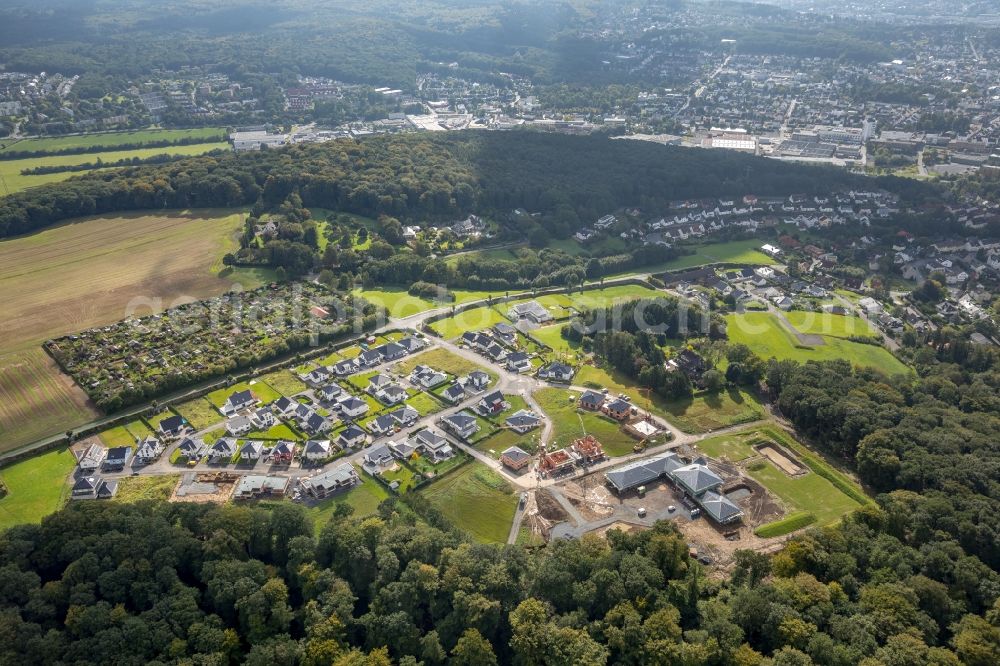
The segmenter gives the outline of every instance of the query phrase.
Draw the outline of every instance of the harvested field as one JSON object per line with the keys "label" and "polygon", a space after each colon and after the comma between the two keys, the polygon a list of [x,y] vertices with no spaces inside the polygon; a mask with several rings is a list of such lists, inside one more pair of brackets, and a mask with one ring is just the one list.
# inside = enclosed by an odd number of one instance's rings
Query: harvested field
{"label": "harvested field", "polygon": [[111,218],[90,218],[50,228],[34,234],[0,242],[0,288],[6,297],[0,330],[0,450],[9,449],[88,420],[96,415],[82,391],[61,373],[39,346],[44,340],[120,320],[134,309],[137,314],[149,314],[150,308],[223,293],[238,281],[254,287],[268,274],[247,270],[220,273],[222,256],[234,248],[242,220],[242,214],[213,210],[162,215],[124,215]]}

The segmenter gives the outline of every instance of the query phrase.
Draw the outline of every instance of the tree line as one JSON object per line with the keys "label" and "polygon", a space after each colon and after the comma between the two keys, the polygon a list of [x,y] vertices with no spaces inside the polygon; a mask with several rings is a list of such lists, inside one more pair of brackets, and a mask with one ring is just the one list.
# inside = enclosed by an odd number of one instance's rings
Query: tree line
{"label": "tree line", "polygon": [[70,146],[52,149],[30,150],[16,150],[16,144],[11,148],[0,151],[0,160],[13,160],[38,157],[65,155],[72,155],[153,148],[194,145],[225,140],[225,135],[221,133],[214,136],[199,136],[181,137],[173,139],[162,139],[146,140],[105,145],[100,144],[76,146]]}

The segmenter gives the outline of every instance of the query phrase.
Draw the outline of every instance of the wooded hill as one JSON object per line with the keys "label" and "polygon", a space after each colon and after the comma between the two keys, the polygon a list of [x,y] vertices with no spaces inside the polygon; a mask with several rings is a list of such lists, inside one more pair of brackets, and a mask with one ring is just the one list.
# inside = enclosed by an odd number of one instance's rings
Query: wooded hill
{"label": "wooded hill", "polygon": [[18,193],[0,200],[0,237],[26,233],[68,218],[132,210],[175,208],[243,206],[259,203],[263,211],[279,205],[296,189],[304,205],[377,217],[384,214],[407,220],[449,220],[471,212],[508,211],[516,207],[552,215],[563,225],[590,224],[597,217],[626,205],[654,211],[677,199],[732,197],[752,193],[759,196],[822,193],[844,188],[882,186],[912,190],[915,186],[893,179],[874,182],[839,169],[796,165],[724,151],[701,151],[630,141],[614,141],[602,136],[577,137],[527,132],[468,132],[374,137],[360,141],[346,139],[318,145],[302,145],[253,153],[195,157],[161,165],[149,165],[95,173]]}

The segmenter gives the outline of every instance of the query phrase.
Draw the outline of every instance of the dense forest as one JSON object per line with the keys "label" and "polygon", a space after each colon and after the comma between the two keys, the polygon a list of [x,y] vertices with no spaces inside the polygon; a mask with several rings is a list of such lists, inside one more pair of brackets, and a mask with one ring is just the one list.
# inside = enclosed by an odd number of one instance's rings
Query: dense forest
{"label": "dense forest", "polygon": [[[304,206],[346,211],[374,217],[384,214],[407,220],[443,220],[483,210],[508,211],[516,207],[551,214],[568,229],[623,206],[639,206],[645,209],[663,208],[671,200],[686,198],[826,192],[871,183],[840,169],[798,166],[726,152],[695,151],[638,142],[617,142],[600,136],[577,137],[529,132],[482,133],[468,132],[433,136],[426,134],[337,141],[316,145],[298,145],[277,150],[184,159],[164,165],[150,165],[96,173],[18,193],[0,200],[0,237],[25,233],[70,217],[128,210],[252,205],[259,202],[264,210],[278,206],[296,189]],[[896,187],[899,179],[880,181],[883,186]]]}
{"label": "dense forest", "polygon": [[272,665],[492,664],[567,665],[619,664],[905,666],[964,664],[990,666],[1000,657],[1000,577],[943,532],[925,527],[933,514],[932,501],[906,491],[880,497],[880,506],[863,509],[838,526],[804,533],[773,557],[741,550],[731,576],[712,577],[688,556],[685,540],[666,522],[648,531],[556,542],[542,549],[472,544],[416,498],[412,507],[393,498],[382,503],[376,516],[360,519],[344,504],[317,533],[302,508],[291,504],[224,506],[182,503],[76,503],[36,525],[15,526],[0,537],[1,663],[231,664]]}

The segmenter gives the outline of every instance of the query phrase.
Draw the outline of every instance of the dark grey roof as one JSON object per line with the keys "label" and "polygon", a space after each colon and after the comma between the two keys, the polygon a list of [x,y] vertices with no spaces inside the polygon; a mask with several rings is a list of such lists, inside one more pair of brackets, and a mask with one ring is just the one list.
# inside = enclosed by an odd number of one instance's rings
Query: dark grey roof
{"label": "dark grey roof", "polygon": [[719,494],[713,491],[706,491],[699,501],[700,506],[717,522],[724,523],[731,522],[742,516],[742,512],[740,508],[724,495]]}
{"label": "dark grey roof", "polygon": [[672,476],[685,488],[693,495],[699,495],[708,490],[714,489],[720,486],[724,482],[721,478],[704,465],[700,464],[693,464],[677,468],[672,472]]}
{"label": "dark grey roof", "polygon": [[633,462],[611,470],[605,474],[606,479],[619,491],[627,490],[652,481],[682,466],[682,462],[675,453],[665,453],[649,458]]}
{"label": "dark grey roof", "polygon": [[501,457],[505,457],[514,462],[519,462],[530,457],[531,455],[518,447],[514,446],[505,450],[501,453]]}
{"label": "dark grey roof", "polygon": [[173,415],[162,420],[159,425],[160,430],[164,432],[171,432],[179,430],[184,425],[185,421],[180,415]]}

